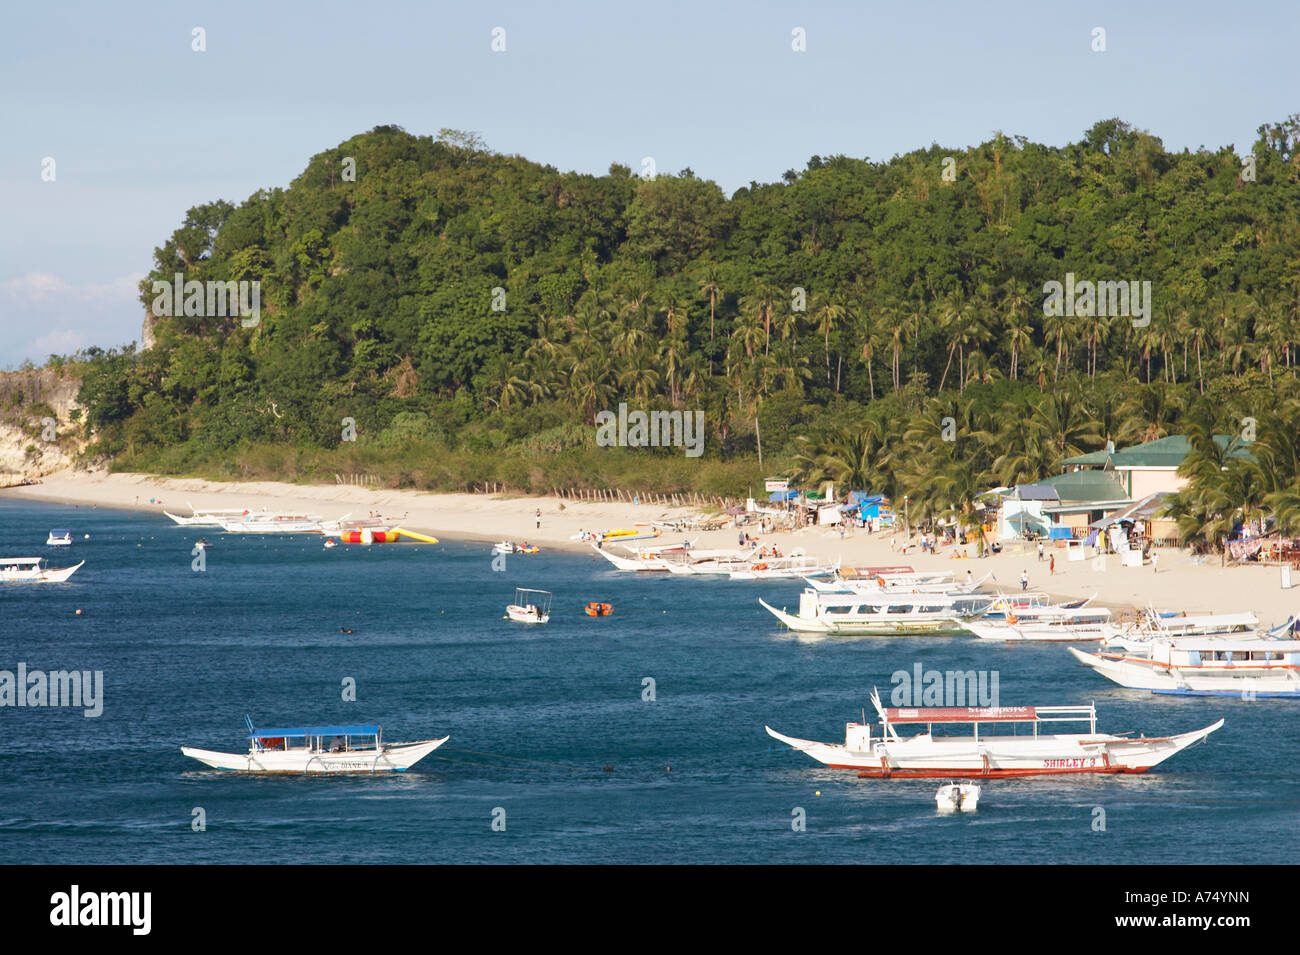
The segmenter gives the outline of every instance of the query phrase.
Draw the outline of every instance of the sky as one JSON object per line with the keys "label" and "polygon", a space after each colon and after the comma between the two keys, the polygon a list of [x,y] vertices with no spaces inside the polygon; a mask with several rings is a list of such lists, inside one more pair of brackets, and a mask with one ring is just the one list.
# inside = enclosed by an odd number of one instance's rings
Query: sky
{"label": "sky", "polygon": [[[1234,8],[1200,0],[1147,2],[819,2],[494,3],[168,2],[47,3],[8,4],[0,28],[0,369],[93,345],[105,348],[139,340],[144,312],[136,289],[154,254],[193,206],[220,198],[239,203],[258,189],[288,185],[314,155],[377,125],[394,124],[424,136],[446,127],[476,131],[491,149],[569,170],[600,174],[616,161],[639,171],[648,156],[662,173],[689,168],[728,191],[804,168],[810,156],[841,154],[880,161],[934,143],[960,149],[985,141],[996,131],[1056,146],[1076,141],[1097,121],[1116,116],[1161,138],[1168,149],[1231,146],[1248,152],[1259,126],[1300,111],[1294,68],[1300,2],[1268,0]],[[1104,29],[1105,51],[1094,51],[1096,28]]]}

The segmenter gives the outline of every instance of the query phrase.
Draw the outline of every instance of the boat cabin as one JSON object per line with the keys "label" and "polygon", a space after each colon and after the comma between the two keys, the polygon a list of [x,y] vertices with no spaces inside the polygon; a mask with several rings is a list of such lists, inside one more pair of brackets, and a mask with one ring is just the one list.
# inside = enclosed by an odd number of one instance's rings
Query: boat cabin
{"label": "boat cabin", "polygon": [[1181,641],[1176,644],[1157,642],[1152,647],[1152,662],[1176,668],[1251,669],[1300,667],[1300,640],[1230,640]]}
{"label": "boat cabin", "polygon": [[249,735],[251,753],[282,751],[306,751],[317,753],[374,752],[382,749],[382,728],[378,725],[335,725],[295,728],[275,728],[255,731]]}
{"label": "boat cabin", "polygon": [[[1078,706],[1016,707],[942,707],[882,708],[877,698],[872,698],[880,717],[881,733],[874,741],[869,724],[846,723],[846,748],[858,752],[869,752],[873,742],[923,741],[935,738],[934,726],[956,726],[967,728],[941,734],[941,738],[972,738],[976,741],[992,736],[1022,735],[1038,737],[1042,726],[1058,723],[1087,723],[1089,734],[1096,734],[1096,714],[1094,705]],[[911,730],[923,727],[923,731],[899,733],[899,729]]]}

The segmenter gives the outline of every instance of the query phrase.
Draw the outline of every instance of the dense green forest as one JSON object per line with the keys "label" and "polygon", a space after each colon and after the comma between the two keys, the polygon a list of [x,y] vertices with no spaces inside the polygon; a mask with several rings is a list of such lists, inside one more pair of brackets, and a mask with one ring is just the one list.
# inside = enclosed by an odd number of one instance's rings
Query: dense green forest
{"label": "dense green forest", "polygon": [[[1208,469],[1181,505],[1190,535],[1277,494],[1300,500],[1295,444],[1300,418],[1300,116],[1260,127],[1253,151],[1166,151],[1159,138],[1114,119],[1097,123],[1080,141],[1057,149],[1000,134],[973,148],[928,147],[883,161],[817,156],[776,184],[752,183],[731,196],[690,170],[644,180],[617,163],[603,177],[567,172],[490,151],[473,135],[446,130],[435,140],[383,125],[315,156],[289,188],[261,190],[239,205],[220,200],[193,209],[156,255],[140,301],[157,312],[154,281],[260,281],[260,318],[250,327],[236,315],[154,315],[152,348],[78,354],[85,422],[96,455],[123,469],[316,480],[338,472],[366,472],[391,485],[453,489],[495,480],[524,492],[584,484],[733,493],[771,473],[911,495],[914,514],[966,512],[988,487],[1049,475],[1068,455],[1183,431],[1185,418],[1207,433],[1237,433],[1250,417],[1270,452],[1256,492],[1226,492]],[[703,458],[686,458],[678,448],[598,448],[593,416],[624,401],[633,408],[701,410],[708,439]],[[1045,314],[1046,282],[1150,282],[1150,315]]]}

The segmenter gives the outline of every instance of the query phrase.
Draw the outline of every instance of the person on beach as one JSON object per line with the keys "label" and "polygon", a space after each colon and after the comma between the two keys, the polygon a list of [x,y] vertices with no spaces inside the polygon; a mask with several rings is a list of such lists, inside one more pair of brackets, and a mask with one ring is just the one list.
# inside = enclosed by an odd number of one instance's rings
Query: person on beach
{"label": "person on beach", "polygon": [[541,514],[540,509],[537,508],[535,518],[536,516],[536,528],[540,530],[540,526]]}
{"label": "person on beach", "polygon": [[1040,540],[1037,545],[1037,558],[1039,562],[1042,562],[1044,558],[1044,543]]}
{"label": "person on beach", "polygon": [[1054,575],[1055,558],[1054,554],[1050,556],[1049,569],[1049,575]]}
{"label": "person on beach", "polygon": [[1158,553],[1153,550],[1151,554],[1151,558],[1153,569],[1153,574],[1158,572]]}
{"label": "person on beach", "polygon": [[896,542],[896,536],[891,536],[890,543],[891,547],[891,551],[897,551]]}
{"label": "person on beach", "polygon": [[1022,573],[1019,578],[1020,583],[1023,591],[1027,590],[1029,580],[1029,576],[1026,568]]}

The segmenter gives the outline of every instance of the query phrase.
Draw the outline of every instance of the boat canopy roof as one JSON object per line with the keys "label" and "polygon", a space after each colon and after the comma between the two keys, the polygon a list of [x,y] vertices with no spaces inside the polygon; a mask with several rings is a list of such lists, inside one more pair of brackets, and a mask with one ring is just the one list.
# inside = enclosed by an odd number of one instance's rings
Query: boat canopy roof
{"label": "boat canopy roof", "polygon": [[1208,637],[1202,638],[1178,639],[1171,647],[1176,650],[1213,651],[1271,651],[1292,653],[1300,650],[1300,640],[1284,640],[1260,638],[1233,639],[1229,637]]}
{"label": "boat canopy roof", "polygon": [[1216,626],[1252,626],[1260,622],[1253,612],[1240,612],[1238,613],[1203,615],[1190,615],[1182,617],[1159,617],[1159,625],[1168,628]]}
{"label": "boat canopy roof", "polygon": [[374,736],[379,734],[381,726],[372,724],[361,724],[357,725],[333,725],[291,728],[278,728],[258,730],[249,735],[249,739],[325,736]]}
{"label": "boat canopy roof", "polygon": [[69,536],[71,532],[69,529],[63,528],[55,528],[50,531],[50,534],[54,536]]}
{"label": "boat canopy roof", "polygon": [[886,721],[890,723],[1015,722],[1031,722],[1039,719],[1036,707],[937,707],[935,708],[889,708],[885,710]]}

